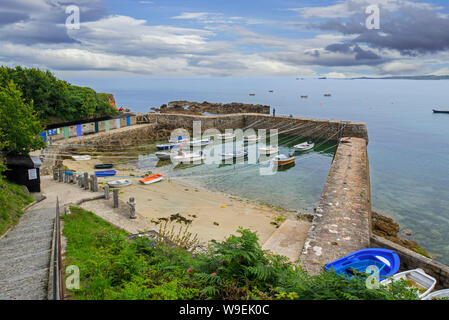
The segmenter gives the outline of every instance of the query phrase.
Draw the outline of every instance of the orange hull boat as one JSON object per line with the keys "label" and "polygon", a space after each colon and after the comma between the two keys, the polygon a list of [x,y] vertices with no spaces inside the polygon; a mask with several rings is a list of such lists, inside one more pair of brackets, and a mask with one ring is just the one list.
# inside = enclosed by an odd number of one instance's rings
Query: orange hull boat
{"label": "orange hull boat", "polygon": [[142,183],[145,184],[149,184],[158,182],[162,180],[163,179],[163,175],[159,174],[154,174],[152,175],[138,180]]}

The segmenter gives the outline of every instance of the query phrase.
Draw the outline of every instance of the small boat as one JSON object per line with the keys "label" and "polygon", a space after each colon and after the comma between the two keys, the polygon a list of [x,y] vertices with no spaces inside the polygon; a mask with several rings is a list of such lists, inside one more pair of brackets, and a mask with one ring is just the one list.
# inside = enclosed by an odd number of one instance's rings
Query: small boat
{"label": "small boat", "polygon": [[302,95],[299,97],[304,98],[308,98],[308,96],[306,95]]}
{"label": "small boat", "polygon": [[189,138],[186,136],[177,136],[179,137],[169,138],[168,141],[171,142],[176,143],[185,142],[189,141]]}
{"label": "small boat", "polygon": [[127,179],[123,179],[119,180],[116,180],[107,182],[108,186],[112,188],[119,188],[131,185],[132,184],[131,180]]}
{"label": "small boat", "polygon": [[216,135],[217,140],[218,139],[225,140],[230,140],[234,139],[236,135],[234,134],[227,133],[223,134],[220,134]]}
{"label": "small boat", "polygon": [[363,249],[359,250],[339,259],[325,265],[324,269],[328,271],[333,270],[338,274],[351,277],[354,275],[362,273],[362,274],[366,273],[367,266],[376,266],[379,270],[379,277],[382,279],[388,278],[394,274],[399,270],[400,264],[399,256],[393,250],[378,248],[371,248],[369,249]]}
{"label": "small boat", "polygon": [[293,149],[296,151],[306,151],[311,149],[314,148],[315,144],[314,145],[313,141],[308,141],[294,146]]}
{"label": "small boat", "polygon": [[435,291],[422,298],[422,300],[434,300],[443,299],[448,300],[449,298],[449,289],[443,289],[445,290],[441,290]]}
{"label": "small boat", "polygon": [[156,145],[157,149],[160,150],[167,150],[171,149],[180,145],[179,143],[171,143],[169,144],[164,144]]}
{"label": "small boat", "polygon": [[171,158],[171,153],[169,152],[156,152],[155,154],[158,159],[163,160],[170,160]]}
{"label": "small boat", "polygon": [[449,114],[449,111],[439,110],[437,110],[433,109],[433,113],[440,113]]}
{"label": "small boat", "polygon": [[324,94],[324,97],[331,97],[331,94]]}
{"label": "small boat", "polygon": [[187,145],[192,147],[199,146],[204,146],[210,144],[211,140],[209,139],[202,139],[198,140],[193,140],[186,142]]}
{"label": "small boat", "polygon": [[103,171],[95,171],[95,175],[98,177],[116,176],[114,175],[116,175],[116,171],[114,170],[105,170]]}
{"label": "small boat", "polygon": [[205,159],[205,156],[202,151],[197,152],[199,153],[183,152],[179,152],[177,156],[174,156],[172,160],[175,162],[183,164],[186,164],[199,162]]}
{"label": "small boat", "polygon": [[68,176],[73,176],[76,171],[74,170],[66,170],[65,169],[64,174]]}
{"label": "small boat", "polygon": [[255,93],[249,93],[249,96],[255,96]]}
{"label": "small boat", "polygon": [[78,161],[87,161],[91,160],[91,156],[87,155],[73,155],[72,158],[73,160]]}
{"label": "small boat", "polygon": [[283,154],[279,154],[281,155],[277,155],[273,160],[275,165],[279,166],[288,165],[295,162],[295,157],[291,156],[287,156]]}
{"label": "small boat", "polygon": [[256,135],[251,135],[247,136],[242,137],[244,138],[244,142],[255,142],[261,140],[261,137],[259,137]]}
{"label": "small boat", "polygon": [[279,147],[275,146],[271,147],[263,147],[259,148],[259,152],[262,154],[268,155],[278,153],[279,151]]}
{"label": "small boat", "polygon": [[245,148],[244,150],[240,150],[235,152],[229,153],[222,153],[218,155],[221,156],[221,161],[237,159],[242,158],[248,155],[248,150]]}
{"label": "small boat", "polygon": [[401,279],[405,280],[407,282],[407,286],[413,289],[418,289],[418,297],[421,299],[427,296],[434,288],[436,284],[436,279],[425,273],[422,269],[418,268],[418,269],[409,270],[404,272],[398,273],[393,275],[392,278],[386,279],[380,282],[383,285],[387,285],[392,282],[397,281]]}
{"label": "small boat", "polygon": [[147,177],[138,180],[142,183],[145,184],[150,184],[158,182],[162,180],[163,180],[163,175],[159,174],[154,174]]}
{"label": "small boat", "polygon": [[94,168],[97,169],[109,169],[113,167],[113,164],[109,163],[103,163],[105,164],[100,164],[94,165]]}
{"label": "small boat", "polygon": [[274,91],[273,90],[269,90],[269,93],[273,93]]}

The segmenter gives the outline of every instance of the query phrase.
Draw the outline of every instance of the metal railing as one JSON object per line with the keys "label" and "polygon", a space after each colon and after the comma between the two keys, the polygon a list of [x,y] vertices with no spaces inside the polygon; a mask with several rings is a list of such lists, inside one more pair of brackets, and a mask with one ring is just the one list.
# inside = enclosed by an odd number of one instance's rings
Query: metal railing
{"label": "metal railing", "polygon": [[53,273],[53,300],[64,300],[64,288],[63,284],[62,261],[62,250],[61,235],[60,212],[59,200],[57,197],[56,208],[55,227],[54,240]]}

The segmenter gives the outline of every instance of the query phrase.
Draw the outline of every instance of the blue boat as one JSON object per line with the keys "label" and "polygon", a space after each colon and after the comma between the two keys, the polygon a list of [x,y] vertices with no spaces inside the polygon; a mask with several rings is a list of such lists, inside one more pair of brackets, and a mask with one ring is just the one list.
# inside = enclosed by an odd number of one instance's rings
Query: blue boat
{"label": "blue boat", "polygon": [[350,277],[357,274],[366,273],[368,266],[376,266],[379,270],[379,277],[382,279],[392,276],[399,270],[400,264],[399,256],[393,250],[378,248],[371,248],[369,249],[365,249],[359,250],[339,259],[325,265],[324,269],[328,271],[333,270],[338,274],[342,275],[346,275]]}
{"label": "blue boat", "polygon": [[176,146],[179,146],[179,144],[175,144],[177,143],[173,144],[166,144],[156,145],[157,149],[160,150],[167,150],[171,149]]}
{"label": "blue boat", "polygon": [[98,177],[116,176],[114,175],[116,175],[116,171],[114,170],[105,170],[103,171],[95,171],[95,175]]}

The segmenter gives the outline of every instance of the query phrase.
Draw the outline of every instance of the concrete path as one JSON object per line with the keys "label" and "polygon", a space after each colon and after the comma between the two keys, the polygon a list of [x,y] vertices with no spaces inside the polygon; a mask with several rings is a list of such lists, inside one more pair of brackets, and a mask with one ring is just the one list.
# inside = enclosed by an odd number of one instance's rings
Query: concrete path
{"label": "concrete path", "polygon": [[17,225],[0,240],[0,300],[39,300],[46,299],[47,295],[49,264],[54,221],[56,213],[56,198],[59,197],[61,209],[65,203],[75,202],[82,199],[89,198],[97,194],[83,190],[75,185],[55,182],[49,177],[41,177],[41,186],[46,199],[32,206],[23,216]]}

